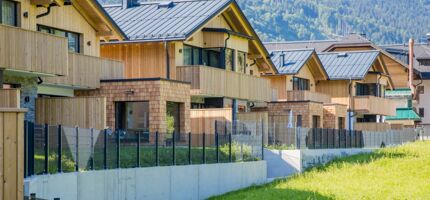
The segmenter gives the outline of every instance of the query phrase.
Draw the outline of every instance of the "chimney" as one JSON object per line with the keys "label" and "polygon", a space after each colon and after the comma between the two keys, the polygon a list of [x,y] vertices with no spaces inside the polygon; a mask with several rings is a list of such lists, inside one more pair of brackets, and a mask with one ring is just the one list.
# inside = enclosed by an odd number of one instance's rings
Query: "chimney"
{"label": "chimney", "polygon": [[412,38],[410,38],[409,43],[409,86],[411,90],[413,95],[415,94],[415,86],[413,84],[414,66],[413,67],[414,61],[414,39]]}
{"label": "chimney", "polygon": [[139,5],[138,0],[122,0],[122,8],[125,9],[130,8],[134,6]]}

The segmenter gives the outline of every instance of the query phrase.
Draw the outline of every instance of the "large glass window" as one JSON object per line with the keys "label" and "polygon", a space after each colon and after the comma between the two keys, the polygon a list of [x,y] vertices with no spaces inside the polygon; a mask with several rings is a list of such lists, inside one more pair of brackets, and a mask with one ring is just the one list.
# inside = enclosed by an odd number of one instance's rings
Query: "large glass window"
{"label": "large glass window", "polygon": [[201,52],[202,52],[201,48],[189,46],[190,45],[184,45],[183,51],[184,55],[184,65],[198,65],[202,64],[201,61]]}
{"label": "large glass window", "polygon": [[38,31],[51,34],[68,38],[68,45],[69,51],[79,53],[81,52],[80,47],[80,34],[63,30],[58,29],[50,27],[38,25]]}
{"label": "large glass window", "polygon": [[238,72],[247,73],[245,72],[246,66],[246,54],[247,53],[238,51],[237,56],[238,61],[237,64],[236,71]]}
{"label": "large glass window", "polygon": [[17,3],[13,1],[7,0],[0,0],[0,8],[1,6],[0,13],[0,22],[1,24],[5,24],[13,26],[17,26],[18,24],[18,22],[17,17],[18,19],[17,10]]}
{"label": "large glass window", "polygon": [[116,102],[116,129],[123,130],[147,131],[149,131],[149,102]]}
{"label": "large glass window", "polygon": [[359,96],[370,96],[368,95],[374,96],[378,96],[378,85],[376,84],[367,84],[357,83],[356,86],[356,95]]}
{"label": "large glass window", "polygon": [[166,112],[167,133],[170,134],[174,132],[179,134],[176,135],[179,135],[180,131],[180,103],[172,102],[167,102],[167,109],[166,107],[167,113]]}
{"label": "large glass window", "polygon": [[293,90],[310,90],[310,81],[307,79],[305,79],[297,77],[293,77]]}
{"label": "large glass window", "polygon": [[234,66],[235,61],[234,56],[234,50],[232,49],[227,49],[229,48],[225,49],[225,69],[229,71],[234,71],[235,69],[235,64]]}
{"label": "large glass window", "polygon": [[211,48],[209,49],[203,49],[203,63],[205,66],[209,66],[219,68],[221,68],[221,49],[219,48]]}

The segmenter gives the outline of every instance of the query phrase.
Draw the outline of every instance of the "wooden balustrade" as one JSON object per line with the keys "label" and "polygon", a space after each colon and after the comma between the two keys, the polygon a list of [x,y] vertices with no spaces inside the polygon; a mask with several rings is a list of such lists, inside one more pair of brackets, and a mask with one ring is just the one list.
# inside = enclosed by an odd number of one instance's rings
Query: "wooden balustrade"
{"label": "wooden balustrade", "polygon": [[371,114],[378,115],[391,116],[395,116],[396,114],[396,103],[392,100],[374,96],[355,96],[354,99],[353,109],[358,113],[363,114]]}
{"label": "wooden balustrade", "polygon": [[177,69],[177,79],[181,81],[190,82],[191,84],[191,94],[194,95],[204,96],[223,97],[233,98],[247,100],[263,102],[264,101],[270,101],[271,95],[270,81],[266,79],[231,71],[228,71],[212,67],[202,66],[179,66]]}
{"label": "wooden balustrade", "polygon": [[74,53],[69,53],[68,59],[69,65],[69,70],[67,76],[59,77],[50,77],[45,80],[47,84],[61,85],[74,87],[81,88],[99,88],[101,79],[116,79],[123,78],[123,63],[118,61],[111,60],[103,58]]}
{"label": "wooden balustrade", "polygon": [[18,89],[0,89],[0,108],[20,108],[20,90]]}
{"label": "wooden balustrade", "polygon": [[290,101],[312,101],[326,103],[330,103],[331,101],[331,97],[328,95],[320,93],[308,91],[306,90],[302,90],[298,91],[288,91],[287,94],[287,100]]}
{"label": "wooden balustrade", "polygon": [[5,25],[0,25],[0,49],[4,51],[0,51],[0,67],[10,71],[37,73],[38,76],[49,75],[67,75],[68,71],[68,65],[67,61],[68,55],[68,44],[66,38],[48,34]]}

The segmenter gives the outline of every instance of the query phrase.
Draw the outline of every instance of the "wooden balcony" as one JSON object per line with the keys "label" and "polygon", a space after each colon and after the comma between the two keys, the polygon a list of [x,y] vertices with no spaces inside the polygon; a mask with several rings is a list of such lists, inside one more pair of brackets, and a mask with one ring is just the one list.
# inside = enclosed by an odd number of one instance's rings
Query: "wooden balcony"
{"label": "wooden balcony", "polygon": [[18,89],[0,89],[0,108],[20,108],[20,90]]}
{"label": "wooden balcony", "polygon": [[66,37],[61,37],[39,32],[27,30],[20,28],[4,25],[0,25],[0,68],[4,68],[6,73],[19,73],[34,74],[34,76],[44,76],[67,75],[68,65],[67,61],[68,53],[68,45]]}
{"label": "wooden balcony", "polygon": [[362,114],[369,114],[378,115],[391,116],[395,116],[396,114],[396,103],[392,100],[379,97],[371,96],[355,96],[354,98],[353,96],[354,102],[353,108],[357,113]]}
{"label": "wooden balcony", "polygon": [[198,96],[223,97],[262,102],[271,100],[271,94],[270,81],[266,79],[244,74],[206,66],[177,66],[177,79],[181,81],[190,82],[191,84],[191,94]]}
{"label": "wooden balcony", "polygon": [[299,90],[297,91],[287,91],[287,101],[312,101],[324,103],[331,103],[331,97],[328,95],[321,93],[313,92],[305,90]]}
{"label": "wooden balcony", "polygon": [[101,79],[116,79],[123,78],[123,63],[121,62],[98,57],[90,56],[74,53],[69,53],[68,59],[69,67],[67,76],[57,77],[50,77],[45,79],[46,84],[59,85],[69,87],[85,89],[86,88],[90,89],[99,88]]}

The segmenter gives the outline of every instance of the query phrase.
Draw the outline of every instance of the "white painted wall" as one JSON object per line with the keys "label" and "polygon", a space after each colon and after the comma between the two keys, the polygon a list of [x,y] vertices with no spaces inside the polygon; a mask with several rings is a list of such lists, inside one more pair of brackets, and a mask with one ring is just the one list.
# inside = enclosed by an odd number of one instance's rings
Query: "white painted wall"
{"label": "white painted wall", "polygon": [[421,86],[424,86],[424,92],[423,94],[419,94],[419,101],[417,105],[415,105],[417,112],[419,112],[419,108],[424,108],[424,117],[421,118],[421,124],[426,125],[424,126],[429,127],[430,125],[430,84],[430,80],[423,80]]}
{"label": "white painted wall", "polygon": [[348,156],[363,153],[370,153],[375,149],[313,149],[291,150],[269,150],[265,149],[265,160],[267,163],[267,178],[275,178],[286,177],[295,174],[303,172],[304,170],[314,166],[321,165],[329,162],[336,158]]}
{"label": "white painted wall", "polygon": [[58,197],[62,200],[132,200],[149,199],[153,200],[162,199],[205,199],[212,196],[222,194],[253,185],[265,183],[267,178],[265,161],[250,162],[198,165],[143,168],[109,170],[59,174],[34,176],[25,180],[25,195],[36,193],[38,198],[52,199]]}

